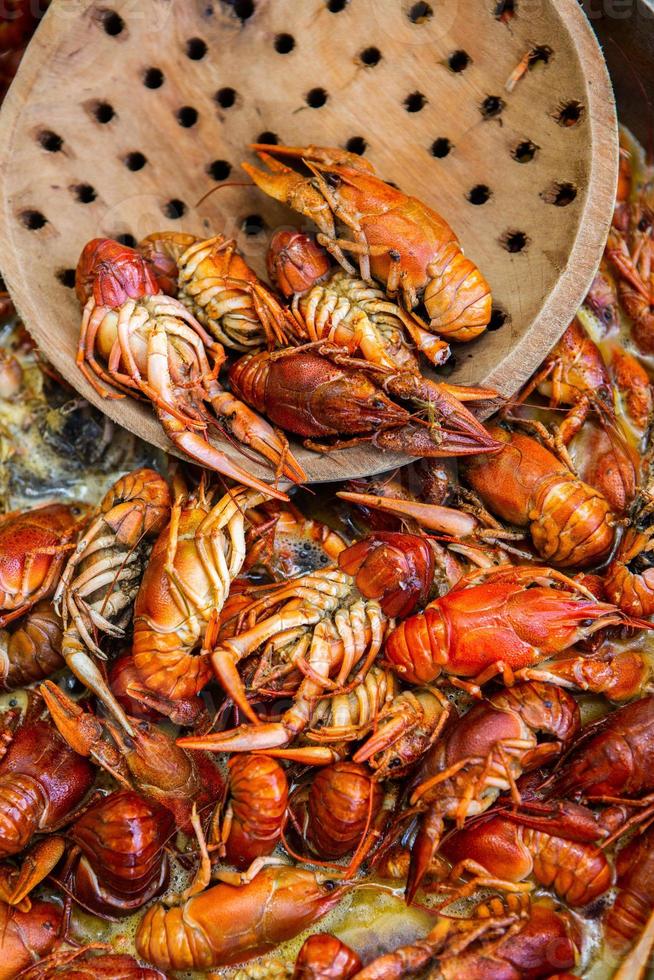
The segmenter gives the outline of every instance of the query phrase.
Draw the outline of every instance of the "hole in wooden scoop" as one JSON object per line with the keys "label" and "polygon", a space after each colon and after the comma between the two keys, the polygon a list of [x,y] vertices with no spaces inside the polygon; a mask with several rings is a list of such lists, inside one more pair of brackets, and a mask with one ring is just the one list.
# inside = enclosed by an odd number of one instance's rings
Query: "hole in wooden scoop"
{"label": "hole in wooden scoop", "polygon": [[527,139],[520,142],[512,149],[511,154],[516,161],[520,163],[525,163],[529,162],[533,159],[539,148],[533,141]]}
{"label": "hole in wooden scoop", "polygon": [[427,103],[427,99],[423,93],[417,91],[409,94],[404,101],[404,106],[407,112],[413,113],[421,111]]}
{"label": "hole in wooden scoop", "polygon": [[194,60],[200,60],[207,54],[207,45],[205,41],[198,37],[192,37],[186,43],[186,54],[189,59]]}
{"label": "hole in wooden scoop", "polygon": [[554,182],[539,195],[546,203],[561,207],[566,207],[574,201],[577,195],[577,189],[573,183],[569,182]]}
{"label": "hole in wooden scoop", "polygon": [[143,78],[143,82],[145,86],[151,89],[157,89],[163,85],[165,78],[163,72],[158,67],[149,67],[144,73]]}
{"label": "hole in wooden scoop", "polygon": [[439,137],[432,143],[431,150],[432,155],[437,158],[444,158],[450,153],[453,148],[451,141],[445,137]]}
{"label": "hole in wooden scoop", "polygon": [[30,230],[37,230],[45,226],[47,220],[43,214],[40,211],[32,209],[26,209],[20,213],[20,220],[25,227]]}
{"label": "hole in wooden scoop", "polygon": [[281,54],[288,54],[295,48],[295,39],[291,34],[285,33],[279,33],[275,39],[274,46],[276,51]]}
{"label": "hole in wooden scoop", "polygon": [[230,162],[223,160],[215,160],[207,166],[207,174],[217,181],[221,181],[225,180],[229,177],[232,168]]}
{"label": "hole in wooden scoop", "polygon": [[517,253],[524,250],[528,243],[528,237],[524,231],[516,230],[508,230],[500,237],[500,243],[509,253]]}

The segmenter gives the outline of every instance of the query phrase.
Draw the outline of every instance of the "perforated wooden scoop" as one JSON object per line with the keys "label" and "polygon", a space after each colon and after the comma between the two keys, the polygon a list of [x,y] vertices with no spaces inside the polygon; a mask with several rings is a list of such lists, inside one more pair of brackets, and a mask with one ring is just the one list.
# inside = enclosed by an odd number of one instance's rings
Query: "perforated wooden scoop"
{"label": "perforated wooden scoop", "polygon": [[[152,231],[170,229],[235,236],[246,258],[262,274],[270,232],[300,219],[253,188],[239,167],[251,142],[335,145],[366,154],[380,174],[444,214],[492,286],[495,308],[488,333],[455,351],[454,382],[488,384],[509,396],[523,383],[566,327],[587,290],[600,257],[611,214],[617,170],[617,128],[611,87],[597,41],[576,0],[430,0],[126,0],[100,4],[54,0],[28,52],[0,115],[1,173],[0,268],[29,331],[62,376],[113,419],[157,446],[171,448],[149,409],[131,400],[103,401],[84,381],[74,361],[80,316],[72,287],[76,262],[84,242],[96,236],[116,237],[130,244]],[[407,459],[365,446],[320,456],[294,445],[294,451],[312,480],[342,479],[381,471]],[[238,459],[260,477],[268,471]],[[221,189],[197,203],[213,186]]]}

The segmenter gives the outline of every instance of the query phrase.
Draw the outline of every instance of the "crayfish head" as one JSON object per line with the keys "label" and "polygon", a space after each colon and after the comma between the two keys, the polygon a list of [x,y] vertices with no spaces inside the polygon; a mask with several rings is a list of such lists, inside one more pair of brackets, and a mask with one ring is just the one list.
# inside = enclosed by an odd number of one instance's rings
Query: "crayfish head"
{"label": "crayfish head", "polygon": [[335,227],[330,207],[321,191],[315,187],[312,178],[303,175],[280,163],[266,152],[258,152],[260,158],[269,168],[268,172],[243,162],[242,167],[260,189],[269,196],[298,212],[316,223],[320,230],[331,237],[335,238]]}
{"label": "crayfish head", "polygon": [[189,756],[175,741],[156,725],[152,725],[144,720],[134,721],[134,737],[129,736],[111,722],[106,724],[119,750],[123,756],[135,783],[143,788],[151,795],[177,793],[191,781],[193,776],[193,766]]}
{"label": "crayfish head", "polygon": [[284,296],[289,297],[296,293],[304,292],[313,286],[329,272],[331,263],[327,252],[310,236],[294,230],[279,230],[272,236],[267,255],[267,267],[270,278]]}
{"label": "crayfish head", "polygon": [[89,241],[82,251],[76,270],[76,296],[83,307],[92,294],[97,305],[114,309],[122,305],[128,298],[135,299],[158,294],[160,289],[148,263],[136,250],[110,239],[97,238]]}
{"label": "crayfish head", "polygon": [[86,711],[70,698],[56,685],[50,681],[45,681],[39,689],[55,725],[69,746],[82,757],[91,757],[101,766],[125,786],[129,786],[128,774],[121,755],[112,743],[103,737],[109,724],[96,717],[91,711]]}
{"label": "crayfish head", "polygon": [[388,616],[405,618],[415,612],[418,606],[426,601],[433,583],[435,563],[433,550],[425,536],[395,532],[377,532],[357,542],[339,555],[339,568],[355,577],[355,585],[366,598],[378,600],[383,610]]}
{"label": "crayfish head", "polygon": [[137,250],[149,264],[161,291],[176,298],[178,291],[179,259],[186,250],[197,241],[196,236],[186,233],[167,231],[152,233],[137,244]]}

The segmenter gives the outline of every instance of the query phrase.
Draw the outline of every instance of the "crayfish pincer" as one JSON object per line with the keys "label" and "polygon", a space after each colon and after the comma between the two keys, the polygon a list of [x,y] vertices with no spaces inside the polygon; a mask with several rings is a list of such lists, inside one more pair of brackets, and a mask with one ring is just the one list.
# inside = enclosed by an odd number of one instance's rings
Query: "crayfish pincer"
{"label": "crayfish pincer", "polygon": [[[245,355],[230,368],[231,388],[237,396],[267,416],[274,424],[305,438],[307,448],[323,451],[326,447],[322,440],[329,439],[329,448],[340,448],[371,440],[378,448],[405,452],[412,455],[444,457],[499,451],[499,444],[462,402],[491,398],[494,393],[491,389],[458,387],[431,381],[409,371],[398,371],[349,356],[348,351],[329,344],[320,342],[299,348]],[[392,398],[403,399],[418,408],[418,415],[412,414]]]}

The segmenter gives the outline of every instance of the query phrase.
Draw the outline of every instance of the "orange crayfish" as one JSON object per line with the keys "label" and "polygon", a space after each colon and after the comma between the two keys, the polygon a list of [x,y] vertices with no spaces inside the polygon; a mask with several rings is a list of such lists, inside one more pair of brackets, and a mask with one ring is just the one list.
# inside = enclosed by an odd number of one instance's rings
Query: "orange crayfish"
{"label": "orange crayfish", "polygon": [[[562,652],[581,640],[608,626],[622,624],[650,628],[648,623],[630,619],[614,605],[597,601],[585,587],[554,570],[532,566],[500,566],[466,575],[445,595],[431,603],[424,611],[401,622],[387,639],[385,649],[387,659],[404,680],[416,684],[432,682],[443,670],[457,679],[453,682],[478,695],[480,685],[501,672],[509,683],[515,672]],[[459,679],[466,677],[474,679],[471,685]]]}
{"label": "orange crayfish", "polygon": [[[240,870],[245,870],[259,857],[270,855],[280,840],[288,801],[288,785],[285,771],[279,763],[263,755],[249,754],[233,757],[229,762],[229,796],[226,807],[219,808],[213,818],[214,835],[220,842],[220,850],[230,864]],[[222,809],[222,826],[216,826]]]}
{"label": "orange crayfish", "polygon": [[297,935],[336,906],[351,885],[339,884],[307,870],[284,865],[264,868],[247,883],[240,885],[221,883],[189,899],[182,905],[170,908],[157,904],[148,909],[140,923],[136,935],[136,950],[140,956],[164,970],[202,970],[239,963],[260,955],[280,943]]}
{"label": "orange crayfish", "polygon": [[262,346],[267,342],[271,346],[285,342],[287,329],[292,326],[292,319],[271,291],[256,275],[237,250],[235,242],[219,235],[204,240],[182,233],[160,232],[150,235],[139,244],[138,250],[150,263],[161,288],[170,295],[176,296],[207,329],[213,337],[227,348],[243,351]]}
{"label": "orange crayfish", "polygon": [[91,764],[68,746],[54,726],[42,718],[42,703],[31,696],[24,716],[11,708],[2,718],[2,735],[5,746],[5,753],[0,764],[0,858],[16,854],[29,844],[35,834],[51,831],[71,819],[93,784],[95,773]]}
{"label": "orange crayfish", "polygon": [[68,832],[75,846],[68,858],[63,880],[83,907],[101,916],[113,917],[130,915],[162,892],[167,885],[169,873],[168,858],[164,848],[169,839],[175,832],[174,820],[168,810],[130,790],[118,790],[97,801],[78,818]]}
{"label": "orange crayfish", "polygon": [[272,237],[267,256],[268,271],[286,295],[292,295],[292,323],[291,336],[302,342],[324,340],[347,348],[350,353],[358,353],[371,363],[418,372],[419,364],[412,347],[417,347],[435,366],[444,363],[451,353],[448,344],[430,332],[426,324],[416,314],[407,311],[388,299],[381,289],[343,270],[330,267],[327,253],[310,238],[298,232],[279,231]]}
{"label": "orange crayfish", "polygon": [[292,980],[349,980],[358,974],[362,966],[361,957],[336,937],[326,933],[320,933],[309,936],[303,945],[297,957]]}
{"label": "orange crayfish", "polygon": [[[491,811],[470,822],[443,841],[438,853],[454,864],[450,876],[453,880],[463,871],[476,876],[459,891],[464,893],[481,884],[479,877],[489,886],[510,887],[510,883],[519,884],[531,875],[542,885],[553,889],[559,898],[573,908],[586,906],[607,891],[612,882],[612,870],[604,851],[595,843],[600,836],[606,836],[590,811],[566,801],[560,801],[541,806],[526,806],[513,810]],[[460,893],[454,889],[454,897]]]}
{"label": "orange crayfish", "polygon": [[[355,270],[343,253],[348,250],[358,256],[361,277],[368,282],[372,276],[382,282],[390,296],[400,295],[406,309],[411,311],[422,297],[430,319],[430,329],[449,340],[468,341],[482,333],[491,318],[491,296],[488,284],[474,263],[464,255],[453,231],[443,218],[419,199],[407,195],[377,177],[371,164],[355,154],[334,148],[273,146],[253,143],[253,148],[270,170],[265,171],[244,162],[243,168],[261,190],[314,221],[319,229],[318,240],[351,276]],[[277,160],[277,155],[299,159],[310,170],[310,176],[306,177]],[[337,237],[336,221],[350,230],[353,241]]]}
{"label": "orange crayfish", "polygon": [[616,859],[617,881],[618,892],[615,901],[607,911],[605,923],[606,940],[611,949],[621,954],[626,952],[646,926],[651,913],[654,900],[654,853],[652,849],[654,834],[650,829],[644,833],[636,836],[619,851]]}
{"label": "orange crayfish", "polygon": [[614,520],[609,503],[601,493],[581,480],[548,449],[535,439],[522,433],[509,431],[499,426],[491,426],[490,433],[492,438],[503,444],[502,451],[491,457],[482,456],[471,459],[465,470],[466,480],[488,508],[498,517],[520,527],[529,527],[533,544],[541,558],[556,565],[582,567],[598,563],[607,556],[614,542]]}
{"label": "orange crayfish", "polygon": [[190,826],[193,804],[202,807],[215,803],[223,789],[223,777],[204,753],[187,753],[161,728],[143,720],[129,719],[133,734],[127,738],[114,722],[102,720],[70,699],[50,680],[41,685],[41,692],[55,724],[66,742],[81,756],[87,757],[79,760],[87,766],[86,758],[90,758],[113,776],[125,789],[138,791],[149,801],[172,812],[177,827],[183,830]]}
{"label": "orange crayfish", "polygon": [[607,569],[604,584],[608,597],[628,614],[647,617],[654,613],[654,530],[652,492],[654,488],[654,447],[650,445],[643,463],[644,478],[629,514],[630,520],[613,558]]}
{"label": "orange crayfish", "polygon": [[[426,754],[409,788],[409,815],[422,814],[419,828],[413,846],[406,890],[407,902],[412,900],[440,843],[447,819],[454,820],[460,828],[466,819],[487,810],[498,796],[500,789],[510,791],[519,803],[515,780],[526,768],[534,768],[556,757],[564,745],[569,744],[580,729],[580,710],[573,697],[559,688],[538,682],[527,682],[498,692],[485,702],[474,705]],[[537,744],[537,733],[548,734],[553,740]],[[399,822],[404,825],[408,815],[400,813]]]}
{"label": "orange crayfish", "polygon": [[49,597],[55,590],[67,554],[72,550],[74,537],[79,528],[82,509],[78,506],[55,503],[24,512],[13,512],[0,516],[0,627],[6,626],[10,622],[22,615],[41,599]]}

